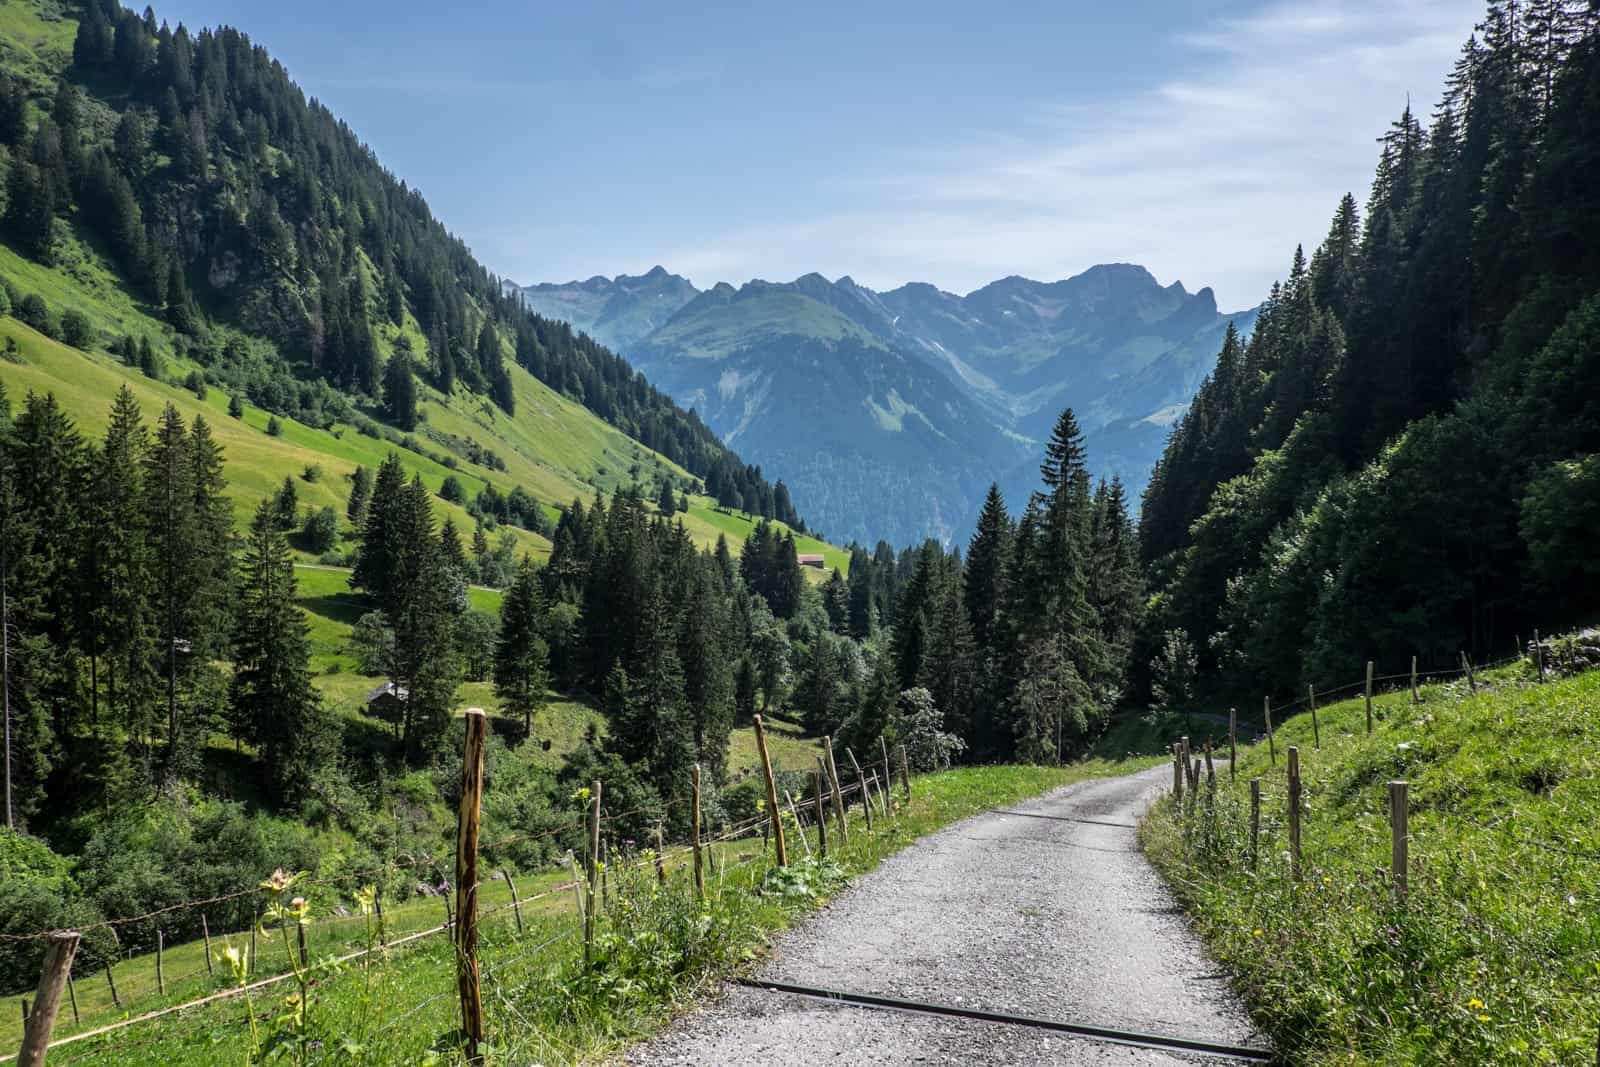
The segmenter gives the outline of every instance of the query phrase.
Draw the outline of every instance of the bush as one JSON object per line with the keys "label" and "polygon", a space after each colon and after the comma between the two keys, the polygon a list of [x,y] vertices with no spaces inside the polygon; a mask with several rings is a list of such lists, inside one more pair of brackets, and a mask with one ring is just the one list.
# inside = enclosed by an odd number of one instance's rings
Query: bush
{"label": "bush", "polygon": [[444,479],[438,495],[445,501],[457,504],[464,504],[466,499],[465,491],[457,478],[453,475],[449,475]]}
{"label": "bush", "polygon": [[40,333],[52,338],[57,337],[60,331],[59,324],[41,296],[35,294],[29,294],[22,300],[16,316],[22,321]]}
{"label": "bush", "polygon": [[278,437],[282,435],[282,427],[276,416],[269,416],[266,428],[266,432],[269,436]]}
{"label": "bush", "polygon": [[198,370],[194,370],[187,375],[184,382],[184,386],[196,395],[203,402],[207,397],[207,386],[204,374]]}
{"label": "bush", "polygon": [[237,419],[242,419],[244,412],[244,404],[242,399],[238,394],[234,394],[230,398],[228,410],[230,417]]}
{"label": "bush", "polygon": [[12,303],[7,292],[7,286],[0,283],[0,318],[10,314],[12,307]]}
{"label": "bush", "polygon": [[95,339],[94,331],[87,317],[75,310],[68,310],[61,317],[61,339],[67,345],[82,350],[88,350],[92,346]]}
{"label": "bush", "polygon": [[302,532],[302,540],[307,551],[316,554],[327,553],[338,540],[338,515],[331,506],[308,512]]}
{"label": "bush", "polygon": [[322,467],[318,464],[308,464],[303,468],[302,479],[308,483],[315,483],[319,481],[323,473]]}

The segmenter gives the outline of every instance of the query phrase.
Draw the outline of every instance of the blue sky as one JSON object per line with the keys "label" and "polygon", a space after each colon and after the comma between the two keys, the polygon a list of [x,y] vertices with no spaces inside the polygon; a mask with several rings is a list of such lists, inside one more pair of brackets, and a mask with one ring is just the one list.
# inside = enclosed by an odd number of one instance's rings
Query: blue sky
{"label": "blue sky", "polygon": [[1253,305],[1284,270],[1296,241],[1315,244],[1344,190],[1364,201],[1378,137],[1410,98],[1427,113],[1482,0],[1346,0],[1338,3],[736,4],[415,4],[361,0],[177,0],[157,7],[158,16],[194,27],[230,22],[270,49],[306,91],[340,114],[494,271],[522,283],[642,271],[658,262],[704,285],[760,277],[783,281],[813,270],[883,288],[918,279],[961,293],[1009,273],[1058,279],[1103,261],[1139,261],[1165,282],[1214,286],[1225,309]]}

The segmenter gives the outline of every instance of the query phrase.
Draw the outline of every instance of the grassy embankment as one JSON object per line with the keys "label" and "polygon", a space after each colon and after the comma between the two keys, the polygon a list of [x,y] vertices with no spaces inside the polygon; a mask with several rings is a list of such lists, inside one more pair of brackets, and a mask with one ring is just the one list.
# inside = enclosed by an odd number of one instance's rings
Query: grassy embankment
{"label": "grassy embankment", "polygon": [[[574,896],[562,872],[519,880],[525,929],[519,936],[509,911],[496,911],[483,922],[482,960],[493,1063],[583,1063],[660,1028],[682,1004],[715,977],[735,971],[761,955],[771,935],[804,915],[856,875],[928,832],[992,807],[1004,806],[1078,779],[1125,771],[1122,765],[1095,761],[1062,768],[1022,767],[966,768],[914,778],[912,801],[869,836],[855,806],[849,847],[830,835],[830,864],[803,861],[804,850],[790,832],[792,871],[774,875],[758,838],[720,845],[705,904],[694,904],[686,854],[671,848],[666,891],[657,891],[648,868],[613,870],[614,899],[601,924],[597,966],[585,969]],[[320,974],[310,1012],[314,1036],[323,1043],[312,1062],[341,1062],[335,1051],[345,1039],[364,1045],[364,1064],[457,1062],[454,957],[447,939],[436,935],[394,950],[367,972],[358,964]],[[250,1039],[244,1004],[236,998],[58,1049],[51,1062],[117,1065],[136,1055],[176,1067],[245,1061]],[[229,978],[205,976],[200,945],[169,947],[166,973],[188,975],[163,998],[147,995],[137,1001],[139,1012],[230,985]],[[444,909],[438,900],[420,900],[388,912],[391,936],[439,924]],[[363,922],[359,917],[328,924],[313,940],[314,955],[325,956],[363,941]],[[147,956],[119,968],[119,987],[154,990],[153,960]],[[287,984],[256,994],[254,1011],[263,1030],[281,1013]],[[109,1019],[109,992],[85,979],[79,986],[80,1006],[95,1004],[97,1023]],[[483,892],[483,909],[504,908],[510,894],[496,881]],[[274,971],[284,970],[282,945],[263,943],[263,958]],[[0,1022],[0,1042],[10,1041],[13,1022]],[[71,1033],[70,1015],[59,1032]]]}
{"label": "grassy embankment", "polygon": [[[1465,680],[1424,687],[1416,706],[1406,690],[1377,698],[1375,733],[1366,737],[1364,704],[1360,697],[1319,710],[1322,748],[1316,751],[1310,714],[1290,718],[1278,729],[1276,767],[1265,742],[1244,749],[1236,782],[1222,775],[1212,815],[1203,803],[1185,827],[1163,801],[1142,831],[1147,848],[1192,914],[1199,929],[1288,1061],[1309,1064],[1593,1063],[1596,1045],[1596,995],[1600,990],[1600,754],[1600,671],[1535,685],[1531,667],[1519,666],[1478,676],[1479,693],[1470,694]],[[1386,783],[1399,778],[1410,782],[1410,893],[1396,903],[1384,875],[1392,857]],[[1285,797],[1286,745],[1299,746],[1303,783],[1303,880],[1288,878]],[[1257,870],[1248,864],[1248,781],[1262,778],[1263,822]]]}

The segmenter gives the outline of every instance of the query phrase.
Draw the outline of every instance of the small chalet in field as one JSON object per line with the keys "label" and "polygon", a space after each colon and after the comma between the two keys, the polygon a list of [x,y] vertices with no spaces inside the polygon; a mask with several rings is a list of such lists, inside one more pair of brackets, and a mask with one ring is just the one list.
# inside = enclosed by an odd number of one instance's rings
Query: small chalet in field
{"label": "small chalet in field", "polygon": [[820,570],[824,568],[824,557],[820,554],[806,554],[802,553],[797,555],[798,562],[801,566],[812,567]]}
{"label": "small chalet in field", "polygon": [[368,712],[374,716],[388,720],[398,720],[401,716],[404,705],[408,698],[408,691],[406,687],[400,686],[392,681],[388,681],[367,694],[366,703]]}

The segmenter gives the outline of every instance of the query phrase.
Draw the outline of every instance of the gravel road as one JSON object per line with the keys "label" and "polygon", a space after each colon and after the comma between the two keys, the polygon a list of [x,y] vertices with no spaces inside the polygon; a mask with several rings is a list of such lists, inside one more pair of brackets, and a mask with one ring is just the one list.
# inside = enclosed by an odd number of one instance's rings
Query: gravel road
{"label": "gravel road", "polygon": [[[1133,824],[1171,773],[1160,767],[1140,774],[1077,783],[1011,809],[1029,815],[983,814],[932,834],[881,864],[812,918],[782,936],[757,979],[1257,1047],[1266,1046],[1137,844]],[[660,1037],[631,1049],[622,1062],[638,1067],[693,1064],[808,1065],[863,1055],[875,1064],[950,1063],[1093,1065],[1219,1063],[1219,1059],[1101,1042],[1030,1027],[844,1005],[786,993],[732,986]]]}

